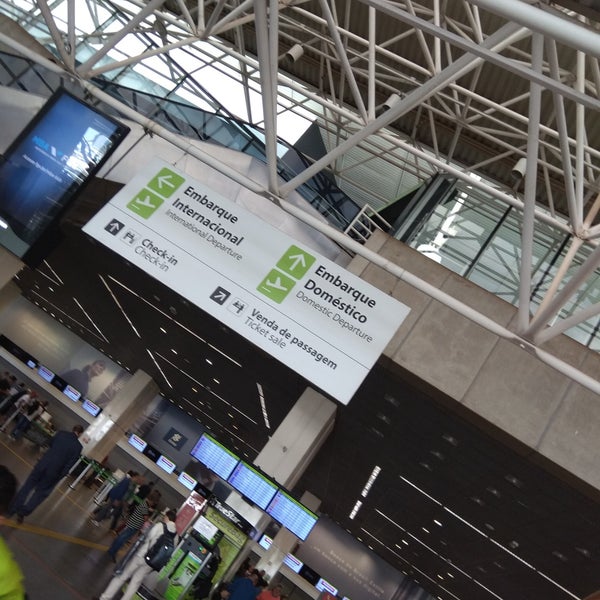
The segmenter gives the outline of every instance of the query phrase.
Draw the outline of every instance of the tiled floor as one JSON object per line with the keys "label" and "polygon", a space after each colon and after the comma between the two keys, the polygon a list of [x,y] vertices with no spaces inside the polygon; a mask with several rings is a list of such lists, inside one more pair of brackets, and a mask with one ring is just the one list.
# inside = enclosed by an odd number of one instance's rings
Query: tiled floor
{"label": "tiled floor", "polygon": [[[72,480],[68,477],[62,481],[48,498],[19,526],[13,519],[0,529],[0,533],[6,540],[25,575],[27,592],[30,600],[75,600],[88,599],[102,592],[112,575],[113,565],[105,552],[112,539],[109,529],[109,519],[99,527],[94,527],[87,518],[95,505],[93,501],[94,491],[80,485],[78,489],[72,490],[68,487]],[[26,440],[11,442],[5,434],[0,434],[0,463],[11,469],[22,484],[37,459],[37,450]]]}

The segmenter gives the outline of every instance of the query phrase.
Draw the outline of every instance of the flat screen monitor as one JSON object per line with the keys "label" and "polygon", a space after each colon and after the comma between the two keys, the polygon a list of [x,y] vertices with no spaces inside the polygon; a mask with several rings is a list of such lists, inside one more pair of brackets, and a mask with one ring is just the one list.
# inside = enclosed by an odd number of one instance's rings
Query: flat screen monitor
{"label": "flat screen monitor", "polygon": [[49,99],[8,148],[0,164],[0,244],[28,264],[28,253],[50,226],[54,224],[83,187],[95,174],[128,133],[130,129],[118,121],[94,108],[63,89],[59,89]]}
{"label": "flat screen monitor", "polygon": [[285,558],[283,559],[283,563],[296,573],[299,573],[304,564],[291,554],[287,554]]}
{"label": "flat screen monitor", "polygon": [[67,383],[66,381],[57,375],[56,375],[51,379],[51,384],[55,387],[60,391],[64,391],[65,386],[66,387]]}
{"label": "flat screen monitor", "polygon": [[318,591],[323,592],[327,592],[336,597],[338,589],[336,588],[328,582],[321,577],[315,586]]}
{"label": "flat screen monitor", "polygon": [[26,363],[29,368],[34,369],[37,367],[37,362],[33,359],[29,358],[31,359],[27,359]]}
{"label": "flat screen monitor", "polygon": [[138,451],[142,452],[146,449],[147,444],[143,439],[138,436],[134,434],[131,434],[128,440],[128,443],[134,447]]}
{"label": "flat screen monitor", "polygon": [[203,434],[190,453],[191,455],[224,480],[228,479],[239,460],[239,458],[208,434]]}
{"label": "flat screen monitor", "polygon": [[278,488],[278,486],[264,475],[243,461],[240,461],[231,474],[227,481],[229,484],[243,496],[247,498],[262,509],[265,510],[275,494]]}
{"label": "flat screen monitor", "polygon": [[318,520],[318,516],[282,490],[279,489],[271,502],[266,509],[266,512],[275,520],[299,538],[304,541]]}
{"label": "flat screen monitor", "polygon": [[188,489],[188,490],[193,491],[196,486],[198,482],[192,477],[185,472],[181,472],[178,477],[178,481]]}
{"label": "flat screen monitor", "polygon": [[65,395],[69,398],[74,401],[78,401],[81,397],[81,393],[69,384],[66,384],[63,390],[62,390]]}
{"label": "flat screen monitor", "polygon": [[205,542],[207,546],[212,547],[220,540],[223,534],[216,525],[215,525],[204,516],[200,515],[193,525],[193,529],[198,533],[201,539]]}
{"label": "flat screen monitor", "polygon": [[261,536],[258,543],[260,546],[266,550],[269,550],[272,544],[273,540],[272,538],[271,538],[265,534]]}
{"label": "flat screen monitor", "polygon": [[41,378],[48,382],[52,382],[53,379],[55,375],[54,374],[51,370],[46,367],[42,365],[41,364],[38,368],[38,373]]}
{"label": "flat screen monitor", "polygon": [[157,449],[152,446],[148,444],[147,444],[143,452],[144,455],[154,462],[156,462],[161,455],[161,454]]}
{"label": "flat screen monitor", "polygon": [[89,399],[85,398],[82,404],[82,408],[87,412],[93,416],[95,417],[99,415],[102,409],[91,401]]}
{"label": "flat screen monitor", "polygon": [[171,460],[165,456],[161,454],[156,461],[157,466],[158,466],[165,471],[170,474],[175,470],[176,464]]}
{"label": "flat screen monitor", "polygon": [[303,565],[299,572],[299,575],[308,581],[314,586],[320,579],[320,575],[306,565]]}

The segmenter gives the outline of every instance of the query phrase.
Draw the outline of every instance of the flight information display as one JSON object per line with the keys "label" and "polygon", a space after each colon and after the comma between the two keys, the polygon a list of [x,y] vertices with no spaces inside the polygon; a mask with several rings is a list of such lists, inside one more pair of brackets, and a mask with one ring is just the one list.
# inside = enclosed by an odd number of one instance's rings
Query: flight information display
{"label": "flight information display", "polygon": [[243,496],[247,498],[262,509],[265,510],[275,494],[278,488],[276,484],[246,463],[240,461],[231,474],[227,482]]}
{"label": "flight information display", "polygon": [[318,519],[318,516],[305,507],[289,495],[280,489],[275,495],[272,501],[266,509],[266,512],[275,520],[302,540],[305,540]]}
{"label": "flight information display", "polygon": [[228,479],[240,459],[208,434],[203,434],[200,439],[191,451],[191,455],[224,480]]}

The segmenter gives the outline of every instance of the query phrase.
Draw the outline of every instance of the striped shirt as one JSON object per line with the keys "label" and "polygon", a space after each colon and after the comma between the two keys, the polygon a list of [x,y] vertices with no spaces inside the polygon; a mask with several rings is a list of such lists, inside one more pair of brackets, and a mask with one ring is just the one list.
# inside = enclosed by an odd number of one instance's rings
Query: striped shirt
{"label": "striped shirt", "polygon": [[128,519],[126,523],[126,527],[137,530],[141,529],[146,519],[150,512],[150,508],[146,500],[143,500],[134,510]]}

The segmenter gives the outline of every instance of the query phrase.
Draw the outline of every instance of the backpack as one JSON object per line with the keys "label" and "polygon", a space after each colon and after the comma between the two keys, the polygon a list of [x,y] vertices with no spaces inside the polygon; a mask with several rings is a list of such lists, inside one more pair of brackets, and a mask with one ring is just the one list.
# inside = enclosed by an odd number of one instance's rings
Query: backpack
{"label": "backpack", "polygon": [[173,553],[175,546],[175,541],[176,533],[168,531],[166,524],[162,522],[163,528],[163,532],[156,541],[149,549],[145,557],[145,561],[154,571],[159,571],[167,564]]}

